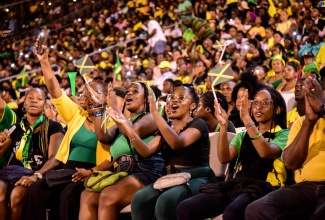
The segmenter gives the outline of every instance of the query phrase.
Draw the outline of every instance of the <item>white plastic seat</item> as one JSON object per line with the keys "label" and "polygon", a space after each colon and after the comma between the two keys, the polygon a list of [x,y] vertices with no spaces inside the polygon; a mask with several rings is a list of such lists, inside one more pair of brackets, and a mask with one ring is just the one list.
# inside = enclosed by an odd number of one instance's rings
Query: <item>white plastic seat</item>
{"label": "white plastic seat", "polygon": [[[210,150],[209,163],[212,170],[214,171],[215,175],[215,176],[220,177],[225,176],[226,168],[227,168],[227,164],[221,164],[218,158],[217,152],[217,148],[219,136],[219,132],[211,132],[213,133],[209,133],[210,145]],[[229,144],[235,135],[234,133],[228,132],[227,135],[228,140],[228,144]]]}

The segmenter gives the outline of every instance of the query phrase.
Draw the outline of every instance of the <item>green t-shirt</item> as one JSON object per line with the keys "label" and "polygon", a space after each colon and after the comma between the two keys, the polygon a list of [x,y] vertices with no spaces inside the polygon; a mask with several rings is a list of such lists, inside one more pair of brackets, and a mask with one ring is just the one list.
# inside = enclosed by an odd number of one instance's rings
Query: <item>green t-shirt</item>
{"label": "green t-shirt", "polygon": [[89,163],[96,164],[96,152],[97,144],[98,140],[95,133],[87,129],[84,124],[80,127],[80,128],[75,134],[71,140],[70,147],[70,152],[68,160],[70,160]]}
{"label": "green t-shirt", "polygon": [[[276,145],[283,151],[288,139],[289,131],[288,129],[282,129],[278,126],[276,126],[275,131],[275,138],[269,141],[270,145],[271,143]],[[244,137],[246,133],[246,131],[244,131],[236,134],[236,136],[234,137],[229,145],[234,146],[239,154]],[[273,132],[273,131],[274,130],[270,131]]]}
{"label": "green t-shirt", "polygon": [[0,116],[0,132],[4,131],[4,130],[9,128],[12,125],[16,123],[17,119],[16,114],[12,111],[6,103],[5,105],[4,112],[2,116]]}
{"label": "green t-shirt", "polygon": [[[132,155],[132,151],[131,153],[130,150],[127,139],[120,133],[119,133],[117,137],[115,139],[110,148],[110,152],[113,158],[115,158],[122,154]],[[153,134],[152,136],[149,136],[141,140],[145,143],[147,143],[154,138]],[[136,120],[140,119],[139,116],[140,115],[138,115],[129,120],[134,123],[135,123]],[[137,152],[135,148],[134,148],[131,143],[131,148],[134,154],[137,154]]]}
{"label": "green t-shirt", "polygon": [[[188,7],[192,6],[192,4],[189,0],[185,0],[183,3],[179,3],[178,6],[178,10],[181,12],[186,12]],[[187,14],[189,15],[185,15],[190,17],[192,18],[193,16],[193,14]],[[186,16],[184,16],[184,15],[180,17],[182,18],[181,19]]]}

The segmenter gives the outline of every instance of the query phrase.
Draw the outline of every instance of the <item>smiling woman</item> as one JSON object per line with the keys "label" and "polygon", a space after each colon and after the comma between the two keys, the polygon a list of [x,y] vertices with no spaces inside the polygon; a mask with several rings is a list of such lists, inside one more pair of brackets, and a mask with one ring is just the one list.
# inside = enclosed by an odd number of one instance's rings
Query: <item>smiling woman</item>
{"label": "smiling woman", "polygon": [[[93,106],[95,103],[91,101],[89,97],[94,94],[100,97],[101,103],[105,103],[107,88],[103,82],[93,81],[85,92],[84,106],[85,110],[80,106],[72,101],[65,92],[61,91],[59,83],[52,71],[48,58],[49,49],[43,45],[44,54],[37,54],[38,43],[36,42],[34,48],[34,52],[40,62],[44,76],[45,82],[52,99],[51,100],[58,113],[68,123],[68,129],[55,156],[56,161],[64,163],[63,169],[71,169],[75,171],[70,182],[55,188],[50,188],[45,178],[32,185],[29,190],[27,198],[26,219],[45,219],[47,208],[53,209],[55,204],[49,204],[54,199],[60,200],[58,211],[59,215],[61,219],[78,219],[79,205],[80,193],[84,190],[83,180],[92,173],[91,169],[98,169],[96,163],[104,168],[109,167],[110,162],[106,160],[101,164],[96,160],[96,151],[99,146],[102,150],[104,147],[98,140],[95,133],[94,114],[99,110]],[[107,157],[111,156],[106,152]]]}
{"label": "smiling woman", "polygon": [[[266,87],[258,91],[251,102],[252,113],[258,125],[256,127],[249,113],[249,107],[248,90],[246,89],[240,101],[240,116],[246,128],[246,131],[238,133],[229,144],[227,140],[227,128],[228,122],[226,113],[222,108],[222,114],[215,115],[220,122],[220,133],[218,145],[218,157],[221,163],[230,163],[230,169],[238,167],[239,171],[235,174],[231,173],[234,178],[224,181],[216,183],[209,183],[200,185],[201,193],[182,202],[177,208],[177,218],[182,220],[193,219],[202,219],[217,216],[223,213],[223,219],[245,219],[245,209],[250,203],[275,189],[271,184],[266,181],[268,174],[273,168],[273,163],[276,158],[280,157],[285,145],[287,141],[289,131],[286,128],[286,106],[281,94],[274,89]],[[221,108],[219,104],[215,102],[215,106]]]}
{"label": "smiling woman", "polygon": [[[48,119],[43,113],[46,100],[44,92],[41,89],[33,88],[27,91],[24,107],[26,113],[19,123],[15,125],[16,129],[11,134],[6,130],[0,133],[0,158],[7,150],[12,151],[12,157],[6,162],[10,165],[17,165],[35,171],[34,175],[21,177],[17,182],[12,179],[0,179],[0,208],[1,218],[6,219],[9,211],[12,219],[22,219],[22,213],[26,198],[28,187],[34,183],[39,181],[45,174],[59,164],[55,159],[55,154],[63,138],[63,128],[59,123]],[[10,206],[8,211],[8,202],[6,198],[11,198],[9,202]],[[5,195],[11,194],[9,197]]]}
{"label": "smiling woman", "polygon": [[[137,129],[130,124],[121,114],[111,109],[109,110],[109,114],[123,130],[126,136],[131,140],[134,147],[140,155],[149,155],[160,151],[165,161],[166,171],[169,174],[175,172],[190,172],[192,177],[189,182],[191,190],[194,195],[198,193],[198,185],[206,181],[215,174],[209,167],[209,138],[208,129],[205,123],[202,119],[193,118],[191,113],[195,110],[198,100],[198,96],[192,86],[181,85],[174,88],[174,92],[167,98],[166,113],[168,118],[172,120],[172,126],[168,125],[165,120],[159,113],[157,109],[153,94],[149,94],[150,111],[153,117],[154,121],[158,125],[159,132],[151,141],[147,142],[141,139],[137,133]],[[137,191],[134,195],[131,202],[132,212],[132,219],[139,219],[143,220],[156,218],[169,220],[176,218],[175,209],[178,203],[187,197],[187,188],[183,186],[175,186],[162,192],[153,188],[153,184],[147,184],[147,186]],[[109,216],[102,216],[107,219]]]}

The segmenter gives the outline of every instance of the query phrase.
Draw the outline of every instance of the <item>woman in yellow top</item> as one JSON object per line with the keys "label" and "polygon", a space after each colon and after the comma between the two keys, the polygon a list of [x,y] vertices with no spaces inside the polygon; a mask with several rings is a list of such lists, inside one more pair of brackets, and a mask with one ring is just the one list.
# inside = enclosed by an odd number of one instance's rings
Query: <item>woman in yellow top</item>
{"label": "woman in yellow top", "polygon": [[297,80],[296,81],[297,73],[297,68],[296,64],[292,62],[288,62],[284,69],[283,76],[284,82],[283,82],[277,86],[277,91],[281,92],[290,91],[295,91],[295,88]]}
{"label": "woman in yellow top", "polygon": [[[27,197],[26,219],[45,219],[47,209],[53,209],[54,205],[50,201],[58,199],[59,201],[58,213],[61,219],[67,219],[71,220],[78,219],[80,194],[84,189],[83,180],[92,173],[91,169],[98,170],[103,170],[109,168],[110,161],[106,160],[101,164],[96,167],[96,151],[98,147],[104,148],[97,138],[95,132],[95,127],[94,123],[95,119],[94,115],[97,110],[94,105],[89,99],[91,93],[87,92],[85,102],[86,110],[75,103],[60,89],[60,85],[52,71],[48,58],[49,50],[46,46],[43,46],[44,54],[37,54],[38,44],[38,39],[34,46],[34,52],[40,62],[47,88],[51,96],[51,100],[60,115],[67,123],[68,129],[56,154],[55,158],[64,164],[62,168],[66,169],[75,170],[70,183],[61,185],[60,187],[50,187],[45,178],[38,181],[30,186]],[[102,81],[93,81],[89,86],[94,90],[93,92],[105,99],[105,94],[107,94],[107,87]]]}

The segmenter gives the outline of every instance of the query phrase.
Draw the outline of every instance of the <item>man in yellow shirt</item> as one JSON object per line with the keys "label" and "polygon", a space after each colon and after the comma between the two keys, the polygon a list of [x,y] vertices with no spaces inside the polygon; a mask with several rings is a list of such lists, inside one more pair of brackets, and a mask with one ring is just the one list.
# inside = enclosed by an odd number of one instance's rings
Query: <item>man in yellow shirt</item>
{"label": "man in yellow shirt", "polygon": [[325,192],[325,131],[325,97],[322,93],[321,87],[316,80],[309,78],[305,80],[306,92],[305,98],[306,106],[306,116],[298,119],[293,125],[289,135],[287,144],[282,155],[283,160],[286,168],[295,172],[295,178],[296,184],[290,185],[279,189],[272,192],[250,204],[246,209],[245,215],[246,219],[253,220],[261,219],[265,220],[270,219],[303,219],[323,219],[325,215],[325,202],[324,198]]}
{"label": "man in yellow shirt", "polygon": [[[297,102],[296,105],[292,110],[287,113],[287,125],[289,129],[290,129],[292,125],[300,116],[297,109]],[[298,79],[295,87],[295,101],[298,102],[298,100],[299,100],[304,97],[304,92],[302,88],[303,84],[305,80],[305,78]]]}

